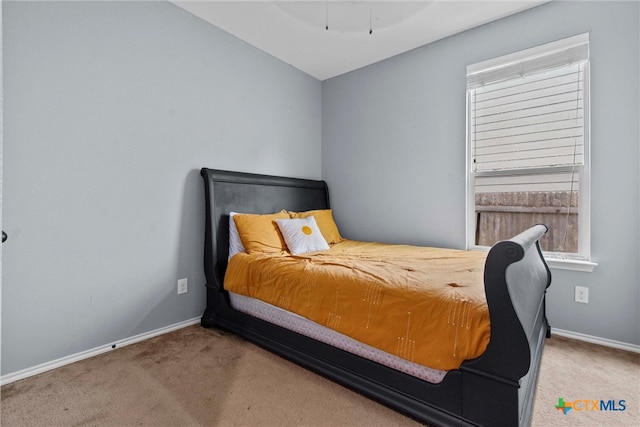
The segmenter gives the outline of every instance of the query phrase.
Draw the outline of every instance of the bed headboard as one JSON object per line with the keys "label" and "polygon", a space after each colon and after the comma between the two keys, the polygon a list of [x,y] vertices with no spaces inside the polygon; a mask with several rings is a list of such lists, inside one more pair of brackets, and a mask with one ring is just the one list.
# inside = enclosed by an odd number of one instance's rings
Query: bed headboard
{"label": "bed headboard", "polygon": [[201,173],[205,187],[206,219],[204,262],[207,285],[221,288],[227,264],[229,241],[229,213],[233,211],[243,213],[273,213],[281,210],[300,211],[329,208],[329,198],[327,185],[324,181],[281,177],[202,168]]}

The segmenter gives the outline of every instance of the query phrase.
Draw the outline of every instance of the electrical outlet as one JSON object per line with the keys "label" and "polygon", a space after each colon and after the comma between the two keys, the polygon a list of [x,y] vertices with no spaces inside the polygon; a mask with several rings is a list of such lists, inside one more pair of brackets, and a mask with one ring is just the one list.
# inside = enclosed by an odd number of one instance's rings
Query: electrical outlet
{"label": "electrical outlet", "polygon": [[183,294],[188,292],[188,282],[187,278],[183,278],[185,279],[179,279],[177,283],[177,293],[179,294]]}
{"label": "electrical outlet", "polygon": [[588,303],[589,295],[589,290],[587,287],[579,286],[575,286],[575,302],[587,304]]}

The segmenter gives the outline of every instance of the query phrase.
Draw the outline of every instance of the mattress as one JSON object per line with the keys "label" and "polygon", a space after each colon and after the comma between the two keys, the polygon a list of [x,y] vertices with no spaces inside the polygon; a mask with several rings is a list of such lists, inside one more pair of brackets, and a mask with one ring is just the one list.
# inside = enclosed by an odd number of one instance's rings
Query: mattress
{"label": "mattress", "polygon": [[352,241],[345,240],[334,245],[328,250],[296,255],[285,253],[238,253],[230,259],[225,275],[224,287],[227,291],[251,297],[296,314],[351,338],[414,363],[441,370],[458,369],[464,360],[474,359],[484,353],[490,337],[490,322],[484,289],[483,277],[486,254],[481,252]]}
{"label": "mattress", "polygon": [[231,305],[234,309],[324,343],[410,375],[432,383],[440,383],[448,371],[435,369],[411,362],[407,360],[360,342],[340,333],[309,320],[301,316],[251,297],[229,292]]}

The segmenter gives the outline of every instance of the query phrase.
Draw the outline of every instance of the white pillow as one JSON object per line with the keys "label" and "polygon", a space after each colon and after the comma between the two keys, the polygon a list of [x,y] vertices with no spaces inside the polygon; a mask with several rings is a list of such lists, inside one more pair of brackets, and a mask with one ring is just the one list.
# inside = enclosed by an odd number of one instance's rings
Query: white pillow
{"label": "white pillow", "polygon": [[237,253],[241,252],[245,252],[245,248],[240,238],[233,216],[239,213],[231,211],[229,218],[229,253],[228,260]]}
{"label": "white pillow", "polygon": [[280,219],[275,219],[290,252],[294,255],[299,255],[310,252],[325,250],[330,248],[328,244],[319,229],[314,217],[310,216],[306,218]]}

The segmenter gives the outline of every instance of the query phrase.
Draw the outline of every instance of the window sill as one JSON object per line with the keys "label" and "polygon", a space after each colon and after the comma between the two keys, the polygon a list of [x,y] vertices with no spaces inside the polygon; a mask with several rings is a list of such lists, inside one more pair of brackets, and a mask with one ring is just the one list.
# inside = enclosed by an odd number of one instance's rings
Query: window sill
{"label": "window sill", "polygon": [[557,258],[545,257],[545,260],[548,266],[552,269],[557,269],[574,271],[587,272],[592,272],[598,264],[590,261],[570,259],[563,259]]}
{"label": "window sill", "polygon": [[[548,267],[552,269],[586,272],[592,272],[598,264],[594,262],[579,259],[563,258],[559,258],[555,253],[553,254],[543,253],[544,259]],[[468,250],[480,250],[488,252],[491,248],[486,246],[473,246]]]}

